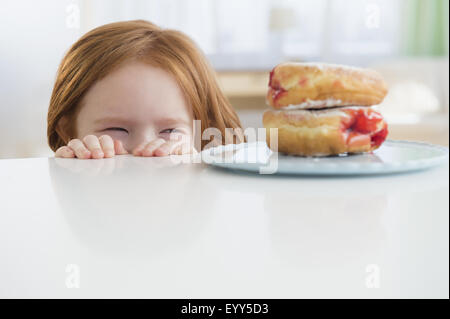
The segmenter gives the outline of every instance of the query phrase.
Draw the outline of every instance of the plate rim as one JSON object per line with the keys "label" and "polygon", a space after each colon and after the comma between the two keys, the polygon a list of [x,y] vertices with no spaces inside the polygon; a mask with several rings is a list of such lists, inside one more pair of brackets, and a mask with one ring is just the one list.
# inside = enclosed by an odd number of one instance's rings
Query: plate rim
{"label": "plate rim", "polygon": [[[321,163],[318,165],[314,163],[304,163],[300,166],[296,167],[295,170],[289,169],[278,170],[271,175],[362,175],[385,174],[399,173],[413,171],[417,171],[434,167],[442,164],[449,159],[449,148],[445,146],[420,141],[398,140],[387,139],[383,145],[387,145],[395,147],[403,145],[424,147],[439,151],[442,153],[429,158],[419,159],[415,159],[399,162],[377,163],[372,162],[364,163]],[[259,169],[265,163],[234,162],[236,163],[219,163],[213,160],[206,163],[212,166],[233,170],[259,173]],[[211,155],[211,148],[205,157],[212,159],[224,151],[232,149],[236,150],[248,147],[251,143],[256,145],[263,144],[267,147],[266,141],[257,141],[259,142],[248,143],[220,145],[214,148],[215,155]],[[280,154],[283,156],[291,156]]]}

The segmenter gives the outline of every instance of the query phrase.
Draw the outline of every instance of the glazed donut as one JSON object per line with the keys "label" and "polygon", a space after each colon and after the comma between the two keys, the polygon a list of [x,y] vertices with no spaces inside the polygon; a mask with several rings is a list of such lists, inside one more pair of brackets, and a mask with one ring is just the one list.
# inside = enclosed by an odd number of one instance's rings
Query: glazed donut
{"label": "glazed donut", "polygon": [[[273,110],[266,111],[263,116],[263,123],[267,133],[267,143],[272,150],[292,155],[309,156],[323,156],[367,152],[377,149],[384,141],[388,133],[387,124],[379,113],[368,107],[342,107],[322,110],[291,110],[287,111]],[[275,150],[275,143],[270,140],[270,128],[278,128],[278,144]]]}
{"label": "glazed donut", "polygon": [[376,71],[346,66],[328,64],[312,63],[294,63],[290,62],[280,64],[273,69],[270,74],[269,87],[266,100],[268,105],[276,109],[307,109],[322,108],[336,106],[369,106],[378,104],[382,102],[387,93],[387,86],[380,74]]}

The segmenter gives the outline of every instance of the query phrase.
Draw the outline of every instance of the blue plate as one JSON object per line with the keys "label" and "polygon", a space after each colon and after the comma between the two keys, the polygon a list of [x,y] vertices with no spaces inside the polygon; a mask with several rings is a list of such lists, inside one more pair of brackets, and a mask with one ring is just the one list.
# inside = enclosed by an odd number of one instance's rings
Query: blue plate
{"label": "blue plate", "polygon": [[239,170],[264,174],[324,175],[355,175],[386,174],[422,170],[443,164],[448,161],[449,151],[447,147],[418,142],[386,140],[380,148],[371,153],[326,157],[305,157],[293,156],[272,152],[267,146],[265,142],[249,143],[221,146],[206,150],[201,153],[202,160],[211,165],[235,170]]}

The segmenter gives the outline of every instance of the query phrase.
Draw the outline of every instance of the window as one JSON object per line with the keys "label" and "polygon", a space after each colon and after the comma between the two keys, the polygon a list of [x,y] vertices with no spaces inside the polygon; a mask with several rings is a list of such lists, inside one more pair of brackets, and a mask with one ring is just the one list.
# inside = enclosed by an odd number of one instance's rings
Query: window
{"label": "window", "polygon": [[113,21],[132,19],[146,19],[164,27],[179,29],[193,38],[210,58],[217,69],[266,69],[281,59],[310,60],[323,60],[331,62],[344,63],[348,62],[364,64],[369,60],[396,54],[400,51],[399,41],[402,25],[400,17],[404,0],[257,0],[138,0],[134,1],[85,0],[80,3],[82,8],[81,23],[85,32],[94,27]]}

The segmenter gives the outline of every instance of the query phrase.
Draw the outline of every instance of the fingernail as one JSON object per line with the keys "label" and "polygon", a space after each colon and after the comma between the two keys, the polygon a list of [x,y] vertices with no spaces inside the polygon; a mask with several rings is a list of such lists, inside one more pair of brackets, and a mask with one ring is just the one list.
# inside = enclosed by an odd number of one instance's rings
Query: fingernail
{"label": "fingernail", "polygon": [[114,156],[114,152],[111,150],[106,150],[105,153],[105,157],[113,157]]}
{"label": "fingernail", "polygon": [[133,150],[133,155],[137,156],[141,156],[142,155],[142,151],[140,150],[135,150],[134,152]]}
{"label": "fingernail", "polygon": [[162,156],[160,157],[168,155],[168,152],[166,150],[162,149],[157,149],[156,151],[155,149],[154,155],[157,156]]}
{"label": "fingernail", "polygon": [[94,149],[96,150],[92,151],[92,154],[94,158],[102,158],[104,155],[103,151],[99,149]]}
{"label": "fingernail", "polygon": [[148,149],[144,149],[142,152],[142,156],[152,156],[153,153],[154,152]]}

